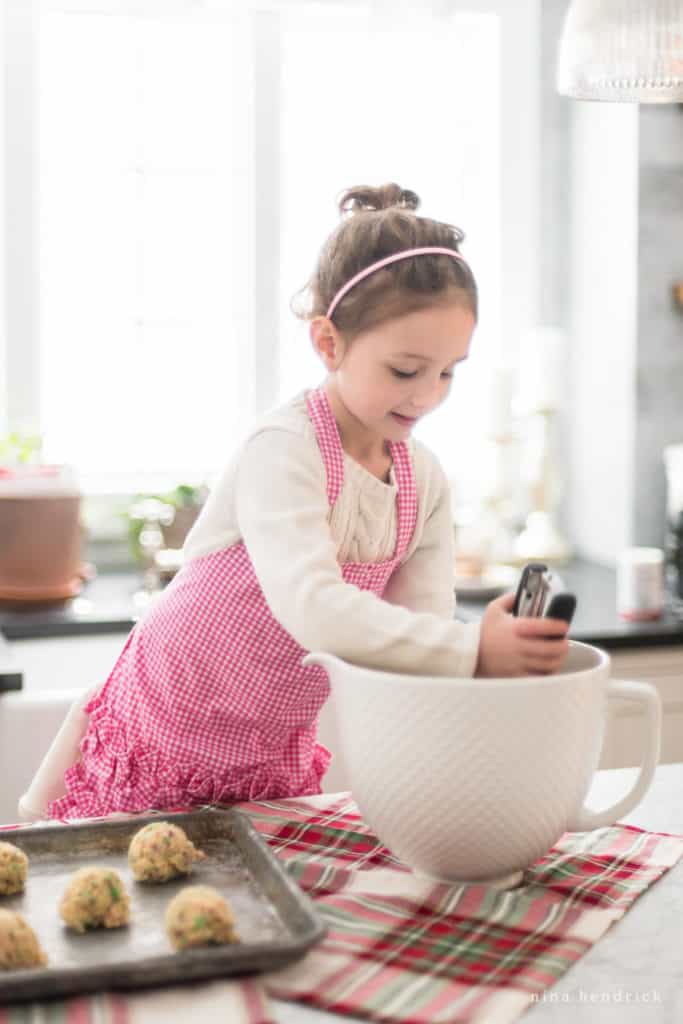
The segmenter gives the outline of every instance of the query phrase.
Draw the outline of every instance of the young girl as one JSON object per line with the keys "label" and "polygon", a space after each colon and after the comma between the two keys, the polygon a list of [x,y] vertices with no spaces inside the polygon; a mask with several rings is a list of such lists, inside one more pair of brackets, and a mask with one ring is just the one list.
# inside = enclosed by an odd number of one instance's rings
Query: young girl
{"label": "young girl", "polygon": [[331,756],[316,740],[317,718],[329,692],[328,677],[319,666],[301,667],[305,652],[324,649],[344,659],[391,671],[447,676],[514,675],[556,671],[567,651],[565,622],[514,618],[511,594],[490,603],[480,625],[454,621],[452,526],[446,479],[434,455],[410,437],[414,425],[446,399],[455,369],[468,355],[477,314],[477,292],[472,272],[458,250],[463,234],[455,227],[417,216],[418,196],[393,185],[353,188],[340,199],[341,223],[326,241],[310,283],[309,336],[328,373],[321,387],[300,394],[258,422],[223,474],[185,543],[183,568],[132,631],[107,681],[71,712],[23,802],[23,816],[80,817],[209,803],[284,797],[317,793]]}

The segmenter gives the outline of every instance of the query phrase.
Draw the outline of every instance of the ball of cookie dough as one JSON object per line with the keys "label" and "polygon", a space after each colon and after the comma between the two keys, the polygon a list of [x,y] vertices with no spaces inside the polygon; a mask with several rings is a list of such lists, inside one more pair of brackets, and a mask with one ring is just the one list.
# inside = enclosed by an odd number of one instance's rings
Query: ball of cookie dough
{"label": "ball of cookie dough", "polygon": [[0,895],[10,895],[23,891],[28,869],[28,859],[25,853],[11,843],[0,841]]}
{"label": "ball of cookie dough", "polygon": [[186,835],[182,828],[164,821],[147,824],[134,835],[129,845],[128,856],[129,865],[135,879],[139,881],[164,882],[179,875],[191,873],[195,860],[203,859],[206,855],[196,848]]}
{"label": "ball of cookie dough", "polygon": [[208,886],[188,886],[183,889],[170,901],[165,914],[165,924],[167,935],[175,949],[180,950],[191,947],[239,942],[239,938],[235,930],[234,916],[227,902],[216,889]]}
{"label": "ball of cookie dough", "polygon": [[117,872],[109,868],[94,866],[80,869],[71,877],[63,894],[59,907],[59,913],[68,926],[81,933],[88,929],[100,927],[113,928],[123,926],[129,922],[129,899],[122,881]]}
{"label": "ball of cookie dough", "polygon": [[46,965],[48,961],[45,953],[41,947],[39,941],[32,928],[19,913],[0,908],[0,969],[12,970]]}

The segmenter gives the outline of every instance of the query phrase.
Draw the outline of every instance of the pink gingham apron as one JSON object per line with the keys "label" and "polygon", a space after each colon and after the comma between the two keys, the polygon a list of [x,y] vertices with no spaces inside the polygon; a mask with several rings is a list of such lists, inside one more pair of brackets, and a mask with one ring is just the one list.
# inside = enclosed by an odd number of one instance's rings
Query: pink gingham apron
{"label": "pink gingham apron", "polygon": [[[328,676],[320,666],[301,667],[306,652],[274,618],[263,594],[243,541],[193,560],[185,565],[130,635],[107,681],[84,708],[90,719],[80,747],[81,757],[65,774],[66,795],[49,804],[50,817],[83,817],[204,803],[270,799],[320,793],[320,783],[332,755],[316,741],[318,715],[329,694]],[[393,557],[378,563],[343,562],[341,568],[344,581],[381,596],[392,574],[403,559],[413,534],[417,515],[417,498],[410,456],[405,442],[389,444],[397,486],[397,535]],[[324,390],[307,392],[306,402],[325,467],[330,508],[335,504],[344,480],[344,454],[337,426]]]}

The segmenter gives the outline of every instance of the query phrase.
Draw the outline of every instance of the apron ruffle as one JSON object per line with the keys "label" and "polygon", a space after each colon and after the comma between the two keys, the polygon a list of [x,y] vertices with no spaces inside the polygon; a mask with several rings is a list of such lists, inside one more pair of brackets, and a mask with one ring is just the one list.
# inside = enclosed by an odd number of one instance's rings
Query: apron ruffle
{"label": "apron ruffle", "polygon": [[138,813],[149,809],[202,804],[227,803],[319,794],[321,790],[321,781],[330,763],[331,753],[316,742],[309,770],[299,779],[292,777],[292,771],[275,761],[218,771],[213,767],[175,760],[136,741],[129,747],[123,730],[113,719],[106,704],[99,695],[87,706],[91,724],[81,744],[82,758],[68,769],[64,778],[66,794],[49,805],[48,813],[51,818],[67,818],[101,816],[113,812]]}

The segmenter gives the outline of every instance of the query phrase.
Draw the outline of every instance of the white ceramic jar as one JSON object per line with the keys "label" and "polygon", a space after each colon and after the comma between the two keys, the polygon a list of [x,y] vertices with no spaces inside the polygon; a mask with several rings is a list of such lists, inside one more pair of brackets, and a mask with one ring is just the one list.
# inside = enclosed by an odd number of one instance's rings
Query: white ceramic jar
{"label": "white ceramic jar", "polygon": [[621,552],[617,562],[617,609],[620,617],[634,621],[648,621],[655,620],[661,616],[664,602],[664,553],[661,549],[652,547],[632,547]]}

